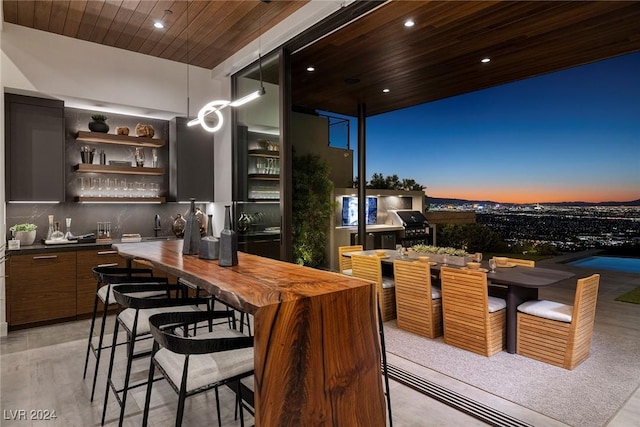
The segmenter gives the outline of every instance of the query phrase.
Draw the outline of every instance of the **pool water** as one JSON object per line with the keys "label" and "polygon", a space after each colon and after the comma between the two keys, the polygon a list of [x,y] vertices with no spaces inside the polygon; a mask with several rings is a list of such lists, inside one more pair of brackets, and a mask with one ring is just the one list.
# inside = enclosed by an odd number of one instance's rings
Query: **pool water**
{"label": "pool water", "polygon": [[592,256],[567,263],[575,266],[602,269],[635,273],[640,273],[640,258],[615,257],[601,256]]}

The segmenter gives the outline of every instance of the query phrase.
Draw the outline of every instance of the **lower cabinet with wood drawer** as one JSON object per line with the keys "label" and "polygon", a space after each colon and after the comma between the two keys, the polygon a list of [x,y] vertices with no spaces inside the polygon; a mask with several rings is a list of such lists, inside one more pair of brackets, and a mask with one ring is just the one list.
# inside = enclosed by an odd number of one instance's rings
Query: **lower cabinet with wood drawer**
{"label": "lower cabinet with wood drawer", "polygon": [[8,267],[7,294],[7,319],[10,326],[16,326],[59,319],[76,317],[76,251],[70,252],[52,252],[30,255],[12,255],[9,260]]}
{"label": "lower cabinet with wood drawer", "polygon": [[[96,282],[92,271],[95,266],[103,266],[124,267],[126,262],[114,249],[101,249],[99,250],[87,250],[77,251],[77,259],[76,304],[76,314],[80,316],[92,313],[96,292]],[[103,308],[100,302],[97,310],[102,313]]]}

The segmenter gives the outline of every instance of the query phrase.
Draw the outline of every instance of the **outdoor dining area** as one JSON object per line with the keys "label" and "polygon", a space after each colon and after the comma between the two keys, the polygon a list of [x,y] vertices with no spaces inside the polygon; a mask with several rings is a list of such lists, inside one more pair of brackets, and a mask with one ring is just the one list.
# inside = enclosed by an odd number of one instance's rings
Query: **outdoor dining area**
{"label": "outdoor dining area", "polygon": [[396,319],[398,328],[431,339],[443,336],[444,343],[486,356],[491,356],[503,350],[566,369],[571,370],[589,358],[600,276],[595,274],[577,279],[573,305],[538,299],[538,290],[576,276],[570,272],[536,266],[534,261],[497,256],[482,262],[482,254],[450,255],[455,252],[449,249],[416,247],[419,251],[409,248],[365,250],[360,245],[339,247],[340,269],[342,273],[377,283],[378,300],[384,322]]}

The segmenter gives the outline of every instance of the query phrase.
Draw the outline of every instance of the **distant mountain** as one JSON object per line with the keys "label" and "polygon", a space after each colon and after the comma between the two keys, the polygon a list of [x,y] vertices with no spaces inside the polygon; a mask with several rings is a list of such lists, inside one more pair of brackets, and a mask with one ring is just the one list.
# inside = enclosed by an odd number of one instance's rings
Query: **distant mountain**
{"label": "distant mountain", "polygon": [[[470,200],[451,198],[441,198],[426,196],[426,203],[430,204],[449,205],[480,204],[484,204],[519,205],[534,205],[537,203],[526,203],[522,204],[514,203],[504,203],[487,200]],[[539,205],[554,206],[640,206],[640,199],[624,202],[616,201],[597,202],[599,203],[577,201],[573,202],[540,202]]]}

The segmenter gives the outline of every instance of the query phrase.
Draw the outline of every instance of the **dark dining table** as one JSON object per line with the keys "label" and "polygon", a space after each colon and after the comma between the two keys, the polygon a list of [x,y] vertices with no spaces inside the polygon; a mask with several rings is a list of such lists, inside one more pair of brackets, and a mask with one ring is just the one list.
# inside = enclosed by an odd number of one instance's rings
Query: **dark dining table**
{"label": "dark dining table", "polygon": [[[538,299],[538,289],[551,286],[561,281],[575,276],[575,274],[567,271],[538,267],[512,266],[514,267],[497,267],[494,273],[487,271],[487,280],[496,285],[503,285],[507,287],[506,300],[506,351],[512,354],[516,353],[517,335],[517,306],[526,301]],[[386,250],[386,256],[381,258],[384,267],[383,274],[393,275],[392,263],[397,259],[413,261],[418,260],[405,255],[400,255],[394,250]],[[346,252],[344,255],[349,257],[354,254],[375,255],[375,250]],[[439,274],[442,263],[431,264],[431,272]],[[488,270],[488,261],[483,261],[481,267]],[[449,267],[462,267],[450,264]]]}

